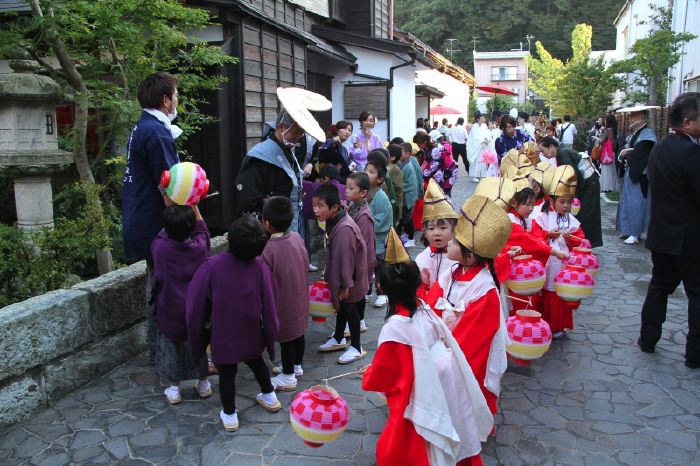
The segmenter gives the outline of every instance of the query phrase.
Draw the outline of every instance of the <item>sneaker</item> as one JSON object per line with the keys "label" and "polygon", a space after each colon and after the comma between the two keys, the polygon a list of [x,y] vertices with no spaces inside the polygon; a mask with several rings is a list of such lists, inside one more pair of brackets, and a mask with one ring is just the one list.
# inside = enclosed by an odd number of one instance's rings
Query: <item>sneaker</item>
{"label": "sneaker", "polygon": [[256,401],[266,409],[271,412],[277,412],[281,409],[281,405],[274,392],[267,394],[260,393],[256,395]]}
{"label": "sneaker", "polygon": [[318,267],[310,263],[309,262],[308,271],[310,272],[314,272],[318,271]]}
{"label": "sneaker", "polygon": [[564,331],[558,331],[552,333],[552,338],[557,339],[564,337],[565,333]]}
{"label": "sneaker", "polygon": [[334,337],[330,337],[328,341],[320,346],[319,349],[320,352],[330,352],[345,349],[349,346],[348,345],[346,340],[344,337],[339,343]]}
{"label": "sneaker", "polygon": [[410,248],[415,247],[415,243],[414,240],[409,240],[405,242],[404,245],[405,248]]}
{"label": "sneaker", "polygon": [[[298,380],[303,379],[304,375],[304,371],[300,365],[294,365],[294,375]],[[282,374],[283,371],[282,366],[273,366],[271,369],[272,374],[276,375],[281,374]]]}
{"label": "sneaker", "polygon": [[365,295],[365,299],[367,300],[371,299],[372,294],[371,292],[367,292],[369,293]]}
{"label": "sneaker", "polygon": [[175,386],[170,386],[163,391],[167,399],[170,404],[177,404],[181,402],[181,396],[179,387]]}
{"label": "sneaker", "polygon": [[297,381],[296,377],[292,374],[286,374],[282,373],[271,378],[271,382],[275,390],[280,391],[295,391],[297,387]]}
{"label": "sneaker", "polygon": [[639,241],[637,237],[635,236],[630,236],[622,242],[625,244],[634,244],[638,242]]}
{"label": "sneaker", "polygon": [[374,305],[376,308],[380,308],[384,307],[388,303],[388,299],[386,295],[378,295],[375,300]]}
{"label": "sneaker", "polygon": [[199,397],[204,398],[212,396],[212,389],[210,381],[207,379],[203,381],[198,381],[198,382],[195,388],[199,396]]}
{"label": "sneaker", "polygon": [[366,332],[368,328],[365,322],[365,320],[361,320],[360,323],[360,330],[363,334],[364,333]]}
{"label": "sneaker", "polygon": [[220,412],[220,418],[226,431],[230,432],[234,432],[239,428],[239,424],[238,420],[237,411],[230,415],[224,413],[223,409]]}
{"label": "sneaker", "polygon": [[363,350],[359,351],[354,347],[350,346],[344,354],[340,356],[337,362],[340,364],[348,364],[361,359],[367,355],[367,352]]}

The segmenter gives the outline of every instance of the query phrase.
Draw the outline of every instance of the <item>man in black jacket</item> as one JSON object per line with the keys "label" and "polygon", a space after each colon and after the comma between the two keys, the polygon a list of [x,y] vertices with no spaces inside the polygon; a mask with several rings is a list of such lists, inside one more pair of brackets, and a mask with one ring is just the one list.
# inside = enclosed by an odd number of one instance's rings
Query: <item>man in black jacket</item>
{"label": "man in black jacket", "polygon": [[642,308],[640,337],[637,342],[643,352],[652,353],[661,337],[662,325],[666,318],[667,298],[682,281],[688,300],[688,327],[685,365],[691,368],[700,368],[700,241],[700,144],[700,93],[685,93],[676,99],[670,111],[669,120],[669,135],[654,147],[649,158],[647,170],[651,195],[651,215],[646,246],[651,252],[653,268],[645,302]]}

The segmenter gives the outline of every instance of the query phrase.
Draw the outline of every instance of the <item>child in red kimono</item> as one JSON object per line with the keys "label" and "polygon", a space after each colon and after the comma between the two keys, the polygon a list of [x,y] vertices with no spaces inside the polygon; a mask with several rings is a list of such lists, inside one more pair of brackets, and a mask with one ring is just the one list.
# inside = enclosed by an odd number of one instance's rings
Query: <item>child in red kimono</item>
{"label": "child in red kimono", "polygon": [[362,386],[364,390],[381,392],[385,395],[389,409],[389,417],[376,445],[376,464],[380,466],[427,466],[431,464],[481,465],[481,442],[486,440],[493,425],[493,419],[475,378],[457,343],[444,323],[417,298],[416,291],[421,281],[419,269],[403,247],[397,233],[392,229],[388,235],[386,260],[377,270],[377,285],[389,296],[386,320],[379,337],[379,345],[373,361],[364,374]]}
{"label": "child in red kimono", "polygon": [[446,321],[472,369],[492,413],[496,413],[501,378],[507,367],[506,345],[507,335],[498,290],[499,285],[492,260],[503,248],[511,232],[511,223],[503,209],[484,196],[474,195],[466,201],[460,212],[453,240],[448,248],[448,257],[458,263],[452,269],[443,271],[431,288],[427,302]]}
{"label": "child in red kimono", "polygon": [[[533,234],[547,240],[551,246],[568,254],[571,247],[575,247],[580,245],[585,236],[577,219],[569,213],[572,201],[576,191],[576,174],[572,166],[563,165],[556,168],[554,175],[554,181],[550,191],[551,199],[543,205],[543,210],[535,219],[533,223]],[[555,292],[554,283],[555,276],[562,269],[562,259],[550,255],[545,267],[546,273],[546,280],[543,291],[542,314],[543,319],[548,322],[552,331],[553,338],[562,338],[567,330],[573,330],[573,311],[580,305],[563,301]]]}

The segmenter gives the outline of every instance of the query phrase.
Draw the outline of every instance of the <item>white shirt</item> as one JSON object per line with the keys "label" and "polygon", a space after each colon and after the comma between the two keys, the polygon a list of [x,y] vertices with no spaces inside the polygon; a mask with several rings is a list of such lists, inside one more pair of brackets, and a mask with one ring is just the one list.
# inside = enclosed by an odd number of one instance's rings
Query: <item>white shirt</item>
{"label": "white shirt", "polygon": [[461,125],[455,125],[451,130],[449,137],[452,142],[458,144],[466,144],[468,134],[465,128]]}
{"label": "white shirt", "polygon": [[574,138],[577,133],[576,125],[564,122],[561,127],[562,134],[561,135],[561,144],[573,144]]}

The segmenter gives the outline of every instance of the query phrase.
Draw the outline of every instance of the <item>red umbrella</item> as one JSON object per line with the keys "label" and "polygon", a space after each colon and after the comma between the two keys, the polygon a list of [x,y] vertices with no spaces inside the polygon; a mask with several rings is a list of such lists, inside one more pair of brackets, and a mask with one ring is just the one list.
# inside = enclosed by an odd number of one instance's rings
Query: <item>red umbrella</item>
{"label": "red umbrella", "polygon": [[514,96],[518,94],[510,89],[498,84],[490,84],[478,86],[475,88],[489,93],[510,95]]}
{"label": "red umbrella", "polygon": [[464,113],[459,110],[449,107],[447,107],[439,104],[436,106],[431,108],[430,111],[431,115],[440,115],[455,114],[459,114]]}

